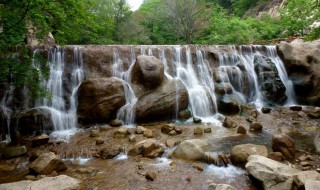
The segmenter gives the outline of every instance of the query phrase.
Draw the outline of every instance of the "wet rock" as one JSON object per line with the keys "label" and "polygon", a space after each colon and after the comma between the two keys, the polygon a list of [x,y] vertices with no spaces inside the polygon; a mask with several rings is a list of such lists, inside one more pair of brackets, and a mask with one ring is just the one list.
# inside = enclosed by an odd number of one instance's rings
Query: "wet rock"
{"label": "wet rock", "polygon": [[202,127],[196,127],[194,130],[194,135],[200,135],[198,136],[203,135],[203,131],[204,132]]}
{"label": "wet rock", "polygon": [[290,110],[295,111],[301,111],[302,110],[302,106],[298,106],[296,105],[294,106],[290,106]]}
{"label": "wet rock", "polygon": [[136,140],[136,136],[134,135],[130,135],[129,138],[130,143],[131,142],[135,142]]}
{"label": "wet rock", "polygon": [[49,136],[45,134],[43,134],[33,137],[32,138],[31,142],[33,147],[39,146],[42,145],[47,144],[49,140]]}
{"label": "wet rock", "polygon": [[212,129],[210,128],[205,128],[204,131],[204,133],[211,133],[212,131]]}
{"label": "wet rock", "polygon": [[67,169],[67,168],[64,162],[53,153],[51,152],[47,153],[45,153],[41,154],[38,158],[29,165],[29,169],[34,172],[40,174],[50,174],[54,171],[63,171]]}
{"label": "wet rock", "polygon": [[141,126],[137,126],[136,131],[137,134],[143,134],[146,130],[147,129]]}
{"label": "wet rock", "polygon": [[175,146],[175,141],[171,139],[167,139],[165,144],[166,144],[167,147],[171,147]]}
{"label": "wet rock", "polygon": [[0,172],[12,172],[14,169],[14,167],[9,165],[0,165]]}
{"label": "wet rock", "polygon": [[193,117],[193,123],[197,123],[195,124],[200,123],[203,121],[199,118],[195,117]]}
{"label": "wet rock", "polygon": [[95,79],[90,79],[82,82],[79,88],[78,93],[78,104],[77,113],[79,122],[86,123],[92,123],[105,122],[112,119],[116,117],[117,112],[125,103],[125,98],[124,87],[121,81],[114,78],[93,78]]}
{"label": "wet rock", "polygon": [[30,136],[34,135],[34,132],[44,131],[49,132],[53,131],[54,127],[52,119],[52,114],[56,114],[47,109],[48,108],[33,108],[31,109],[27,109],[20,112],[14,115],[13,114],[12,123],[15,123],[16,131],[19,131],[20,135],[25,136]]}
{"label": "wet rock", "polygon": [[267,157],[268,156],[268,152],[266,146],[261,145],[249,144],[240,144],[242,145],[237,145],[232,148],[231,151],[231,157],[230,155],[231,161],[235,164],[244,165],[247,161],[248,157],[251,155],[259,155]]}
{"label": "wet rock", "polygon": [[80,181],[77,179],[64,175],[60,175],[56,177],[45,177],[41,179],[36,181],[32,181],[26,180],[17,182],[2,184],[0,184],[0,189],[11,190],[25,189],[34,190],[71,190],[80,189]]}
{"label": "wet rock", "polygon": [[33,181],[37,179],[36,176],[32,175],[28,175],[24,177],[26,178],[24,179],[28,180],[32,180]]}
{"label": "wet rock", "polygon": [[176,128],[174,129],[177,134],[182,134],[182,129],[178,127],[174,127]]}
{"label": "wet rock", "polygon": [[245,103],[243,102],[242,102],[240,98],[233,94],[224,94],[226,95],[218,96],[217,103],[218,105],[218,109],[220,113],[229,114],[238,114],[240,111],[240,104]]}
{"label": "wet rock", "polygon": [[112,120],[109,125],[112,127],[119,127],[123,125],[123,122],[120,120],[114,119],[116,120]]}
{"label": "wet rock", "polygon": [[99,137],[100,136],[100,132],[97,130],[91,130],[90,133],[90,137]]}
{"label": "wet rock", "polygon": [[256,118],[253,117],[253,116],[249,116],[246,118],[246,122],[247,121],[251,123],[256,122]]}
{"label": "wet rock", "polygon": [[178,118],[181,120],[186,120],[190,118],[191,116],[192,118],[192,115],[189,109],[187,109],[180,111],[178,114]]}
{"label": "wet rock", "polygon": [[233,88],[231,84],[227,82],[219,82],[221,83],[216,83],[215,86],[215,93],[219,95],[230,94],[234,93],[233,92]]}
{"label": "wet rock", "polygon": [[283,157],[282,153],[280,152],[272,152],[268,154],[268,158],[272,159],[273,160],[280,162],[284,160]]}
{"label": "wet rock", "polygon": [[2,155],[3,158],[11,158],[21,156],[27,153],[27,150],[25,146],[16,146],[12,147],[8,147],[4,148]]}
{"label": "wet rock", "polygon": [[306,180],[305,185],[305,189],[308,190],[318,190],[320,186],[320,180],[315,181],[317,180]]}
{"label": "wet rock", "polygon": [[229,128],[233,128],[237,127],[237,124],[229,117],[225,117],[223,124],[224,127]]}
{"label": "wet rock", "polygon": [[215,184],[213,183],[209,185],[208,190],[235,190],[235,188],[227,184]]}
{"label": "wet rock", "polygon": [[104,143],[105,141],[103,138],[99,137],[95,139],[96,141],[96,145],[100,145]]}
{"label": "wet rock", "polygon": [[119,147],[114,147],[110,148],[105,148],[99,151],[101,152],[99,152],[100,158],[105,159],[112,159],[118,155],[119,153],[120,155],[120,151]]}
{"label": "wet rock", "polygon": [[154,140],[149,139],[151,140],[146,140],[143,144],[141,148],[142,152],[142,154],[144,157],[151,158],[155,158],[161,156],[164,152],[164,148],[158,143]]}
{"label": "wet rock", "polygon": [[261,109],[262,113],[267,114],[271,112],[271,108],[264,107]]}
{"label": "wet rock", "polygon": [[256,122],[254,122],[250,125],[250,129],[248,129],[252,132],[261,132],[263,128],[263,127],[260,123]]}
{"label": "wet rock", "polygon": [[170,131],[168,135],[174,136],[178,134],[177,133],[175,130],[171,130],[173,131]]}
{"label": "wet rock", "polygon": [[[136,118],[138,122],[152,121],[157,120],[171,119],[174,114],[175,110],[181,110],[187,109],[189,100],[188,96],[188,92],[184,84],[179,80],[167,80],[155,90],[149,91],[148,90],[136,89],[134,93],[143,92],[145,93],[140,96],[136,94],[139,100],[136,104]],[[177,92],[179,96],[178,104],[176,100]],[[175,106],[179,105],[178,109]]]}
{"label": "wet rock", "polygon": [[153,138],[153,134],[152,130],[148,129],[146,129],[143,134],[143,136],[149,138]]}
{"label": "wet rock", "polygon": [[262,182],[264,189],[268,190],[287,189],[293,189],[293,177],[299,173],[300,171],[289,166],[278,162],[259,155],[252,155],[248,157],[248,162],[245,166],[245,167],[251,176],[252,176],[259,181]]}
{"label": "wet rock", "polygon": [[113,136],[116,138],[125,138],[129,133],[128,128],[121,127],[115,131]]}
{"label": "wet rock", "polygon": [[147,180],[154,181],[155,180],[157,176],[155,172],[147,172],[145,176]]}
{"label": "wet rock", "polygon": [[254,66],[256,73],[258,73],[257,77],[262,96],[265,102],[266,102],[271,105],[274,103],[281,104],[282,104],[286,101],[287,97],[285,91],[286,93],[286,88],[281,79],[280,78],[277,68],[274,62],[270,59],[264,56],[260,55],[255,55],[254,58]]}
{"label": "wet rock", "polygon": [[293,161],[295,158],[295,143],[293,139],[287,135],[283,134],[274,134],[272,138],[272,149],[276,152],[280,152],[283,154],[284,158],[290,161]]}
{"label": "wet rock", "polygon": [[292,81],[296,96],[299,104],[306,105],[314,105],[319,106],[320,102],[320,84],[313,81],[319,81],[320,77],[320,52],[319,48],[320,46],[320,42],[318,39],[317,41],[300,43],[293,43],[281,42],[277,47],[278,53],[284,63],[289,77]]}
{"label": "wet rock", "polygon": [[200,139],[192,139],[190,140],[185,140],[180,143],[174,150],[169,153],[169,157],[171,158],[172,157],[185,160],[192,161],[200,161],[210,163],[214,163],[214,164],[218,163],[218,159],[214,157],[209,153],[205,151],[209,144],[205,141]]}
{"label": "wet rock", "polygon": [[237,133],[242,134],[246,134],[247,131],[246,130],[243,126],[239,126],[237,129]]}
{"label": "wet rock", "polygon": [[175,129],[175,125],[173,124],[167,124],[162,126],[161,131],[163,133],[168,134],[173,130]]}
{"label": "wet rock", "polygon": [[303,189],[305,186],[306,181],[309,180],[315,180],[319,181],[320,179],[320,174],[318,172],[314,171],[301,171],[303,172],[299,172],[295,177],[294,175],[294,180],[295,186],[299,189]]}
{"label": "wet rock", "polygon": [[163,83],[165,78],[164,75],[164,66],[162,62],[160,60],[153,56],[152,56],[141,55],[137,57],[135,65],[133,67],[131,74],[131,81],[133,84],[137,84],[142,86],[146,89],[154,89],[158,87]]}

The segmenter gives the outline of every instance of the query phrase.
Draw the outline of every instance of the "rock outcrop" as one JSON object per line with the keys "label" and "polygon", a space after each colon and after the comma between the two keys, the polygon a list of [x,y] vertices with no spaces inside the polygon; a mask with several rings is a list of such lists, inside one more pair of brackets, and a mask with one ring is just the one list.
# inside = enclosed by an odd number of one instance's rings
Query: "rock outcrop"
{"label": "rock outcrop", "polygon": [[311,42],[305,42],[295,41],[291,43],[281,42],[277,47],[278,52],[280,56],[284,62],[289,77],[293,82],[295,92],[299,103],[304,104],[315,105],[320,106],[320,44],[320,40]]}
{"label": "rock outcrop", "polygon": [[125,98],[124,87],[121,81],[114,78],[99,78],[95,79],[90,79],[85,81],[80,85],[78,93],[78,110],[77,110],[79,122],[88,123],[106,122],[111,119],[115,118],[117,112],[125,103]]}

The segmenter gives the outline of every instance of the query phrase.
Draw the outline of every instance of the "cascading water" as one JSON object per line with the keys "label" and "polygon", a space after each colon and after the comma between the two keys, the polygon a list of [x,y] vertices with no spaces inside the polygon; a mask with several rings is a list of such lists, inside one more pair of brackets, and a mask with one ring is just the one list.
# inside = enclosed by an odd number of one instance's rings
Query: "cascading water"
{"label": "cascading water", "polygon": [[124,69],[123,61],[121,59],[118,51],[114,51],[113,75],[113,77],[114,77],[121,81],[124,87],[124,88],[126,103],[125,105],[121,107],[117,114],[117,119],[122,120],[126,125],[130,125],[134,124],[135,120],[135,105],[137,101],[137,99],[133,90],[131,86],[131,71],[135,61],[135,54],[132,48],[131,51],[131,56],[129,68],[126,72]]}
{"label": "cascading water", "polygon": [[[74,47],[74,55],[73,62],[70,67],[71,67],[71,73],[69,81],[72,83],[67,85],[70,87],[71,94],[68,96],[63,88],[63,77],[65,77],[66,68],[65,59],[65,53],[64,48],[60,47],[50,49],[49,54],[48,60],[50,65],[50,75],[48,80],[42,84],[47,88],[52,98],[44,98],[36,102],[36,105],[40,108],[47,110],[51,113],[51,118],[53,123],[54,129],[53,135],[61,133],[62,136],[64,131],[68,130],[73,132],[77,126],[77,117],[76,113],[77,105],[77,91],[81,83],[84,79],[84,72],[83,67],[82,52],[80,47]],[[67,99],[64,97],[68,97]]]}

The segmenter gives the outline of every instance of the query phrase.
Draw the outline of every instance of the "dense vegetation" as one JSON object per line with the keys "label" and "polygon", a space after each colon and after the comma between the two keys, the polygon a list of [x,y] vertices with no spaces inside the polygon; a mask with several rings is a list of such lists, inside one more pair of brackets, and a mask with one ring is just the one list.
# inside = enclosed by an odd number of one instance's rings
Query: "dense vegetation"
{"label": "dense vegetation", "polygon": [[[264,14],[257,15],[258,12],[265,11],[276,3],[281,4],[283,0],[149,0],[145,0],[143,4],[138,11],[132,12],[125,0],[0,0],[0,82],[9,81],[15,85],[29,84],[31,88],[38,88],[35,84],[44,79],[37,74],[38,69],[30,64],[31,58],[25,48],[12,48],[17,45],[24,45],[31,38],[43,39],[50,31],[58,44],[188,44],[192,43],[207,44],[237,44],[262,43],[275,38],[294,36],[303,36],[310,40],[319,38],[320,30],[312,25],[315,21],[319,20],[319,0],[287,0],[279,11],[279,16]],[[14,58],[18,51],[20,58]],[[40,68],[47,68],[43,64]]]}

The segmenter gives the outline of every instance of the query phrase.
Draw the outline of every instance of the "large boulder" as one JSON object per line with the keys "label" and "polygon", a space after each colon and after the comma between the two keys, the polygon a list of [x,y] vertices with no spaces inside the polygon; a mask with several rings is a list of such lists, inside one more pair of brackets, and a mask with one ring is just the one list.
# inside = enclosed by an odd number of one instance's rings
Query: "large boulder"
{"label": "large boulder", "polygon": [[293,139],[289,136],[284,134],[274,134],[272,138],[272,149],[276,152],[281,152],[285,158],[286,159],[290,161],[293,161],[295,158],[295,151],[296,153],[295,147],[295,143]]}
{"label": "large boulder", "polygon": [[125,99],[125,95],[123,83],[119,80],[114,78],[99,78],[95,79],[90,79],[82,82],[79,88],[78,95],[78,110],[77,110],[79,122],[90,123],[105,122],[114,118],[115,118],[117,111],[124,105],[126,101]]}
{"label": "large boulder", "polygon": [[33,172],[37,173],[38,174],[50,174],[54,171],[58,171],[57,172],[66,170],[67,168],[64,162],[53,153],[51,152],[47,152],[49,153],[44,153],[42,154],[34,161],[29,165],[29,169]]}
{"label": "large boulder", "polygon": [[242,145],[237,145],[232,148],[230,157],[233,163],[236,164],[244,165],[247,161],[249,156],[252,155],[260,155],[266,157],[268,156],[268,152],[266,146],[261,145],[249,144],[240,144]]}
{"label": "large boulder", "polygon": [[227,114],[238,114],[240,110],[240,106],[243,102],[244,103],[242,99],[238,96],[235,94],[226,94],[222,95],[219,95],[217,100],[218,108],[219,112]]}
{"label": "large boulder", "polygon": [[73,190],[80,189],[80,181],[77,179],[64,175],[58,175],[60,176],[52,177],[46,177],[39,180],[35,181],[26,180],[17,182],[10,183],[0,184],[0,189],[5,190],[17,190],[21,189],[36,190],[44,190],[42,189],[51,190]]}
{"label": "large boulder", "polygon": [[[160,60],[153,56],[139,55],[141,56],[138,56],[131,72],[131,83],[139,86],[145,90],[151,90],[155,89],[161,85],[164,81],[165,77],[164,72],[164,66],[162,62]],[[137,92],[137,97],[141,96],[139,94],[144,92],[142,91]]]}
{"label": "large boulder", "polygon": [[42,107],[38,107],[40,108],[35,108],[24,110],[14,115],[13,118],[14,131],[16,132],[18,131],[20,135],[25,135],[29,136],[30,135],[34,135],[34,132],[44,131],[45,132],[50,132],[54,130],[54,124],[52,120],[52,114],[57,114],[51,110],[49,109],[51,108]]}
{"label": "large boulder", "polygon": [[271,105],[274,103],[281,104],[285,102],[287,98],[286,93],[285,95],[286,90],[285,86],[281,80],[277,69],[275,63],[274,63],[268,58],[261,55],[255,55],[254,60],[254,65],[256,74],[257,72],[258,81],[262,95],[263,95],[264,101]]}
{"label": "large boulder", "polygon": [[[183,83],[179,80],[168,80],[165,82],[155,90],[150,93],[144,95],[139,98],[136,104],[136,117],[137,121],[156,120],[162,120],[166,118],[169,118],[175,115],[176,111],[185,110],[188,106],[188,93],[186,88]],[[177,101],[177,96],[179,97],[178,102]],[[178,109],[177,107],[178,104]]]}
{"label": "large boulder", "polygon": [[304,42],[295,41],[291,43],[281,42],[277,47],[278,52],[284,63],[288,74],[293,83],[294,89],[298,100],[300,104],[320,105],[320,44],[320,40],[315,41],[302,43]]}
{"label": "large boulder", "polygon": [[248,157],[248,162],[245,166],[250,175],[252,176],[259,181],[262,182],[264,189],[269,190],[289,189],[293,189],[294,181],[294,176],[296,176],[300,171],[289,166],[278,162],[259,155],[252,155]]}

